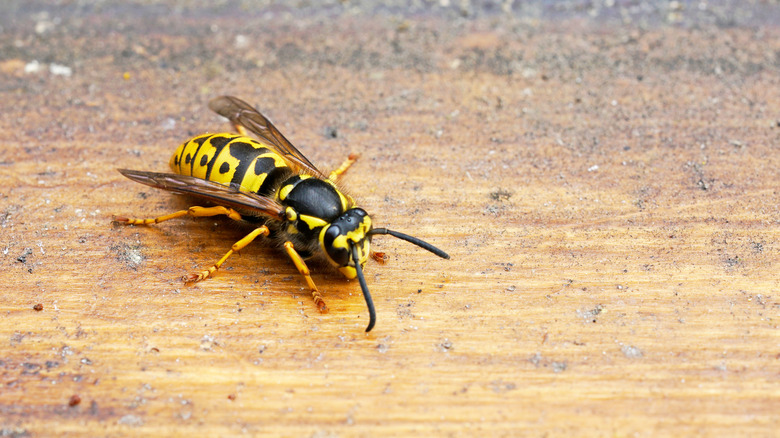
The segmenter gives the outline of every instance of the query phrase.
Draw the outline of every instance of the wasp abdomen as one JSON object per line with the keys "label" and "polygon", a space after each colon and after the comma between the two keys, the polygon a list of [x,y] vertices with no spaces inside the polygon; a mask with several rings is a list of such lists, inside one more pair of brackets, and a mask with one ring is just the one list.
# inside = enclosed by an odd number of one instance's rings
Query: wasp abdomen
{"label": "wasp abdomen", "polygon": [[254,139],[236,134],[223,133],[201,135],[181,144],[171,158],[169,165],[175,173],[192,176],[227,185],[237,185],[241,191],[257,193],[266,196],[271,195],[280,182],[290,177],[292,172],[280,155]]}

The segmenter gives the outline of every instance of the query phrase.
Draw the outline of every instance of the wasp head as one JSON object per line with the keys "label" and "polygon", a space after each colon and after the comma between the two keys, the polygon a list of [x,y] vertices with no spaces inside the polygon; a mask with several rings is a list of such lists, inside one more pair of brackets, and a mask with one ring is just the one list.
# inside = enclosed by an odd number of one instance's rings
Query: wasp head
{"label": "wasp head", "polygon": [[357,275],[354,261],[352,256],[353,248],[357,251],[360,267],[364,266],[368,258],[370,245],[369,233],[372,229],[372,220],[366,211],[360,208],[351,208],[332,221],[330,225],[322,229],[320,236],[320,244],[330,262],[348,279],[354,279]]}

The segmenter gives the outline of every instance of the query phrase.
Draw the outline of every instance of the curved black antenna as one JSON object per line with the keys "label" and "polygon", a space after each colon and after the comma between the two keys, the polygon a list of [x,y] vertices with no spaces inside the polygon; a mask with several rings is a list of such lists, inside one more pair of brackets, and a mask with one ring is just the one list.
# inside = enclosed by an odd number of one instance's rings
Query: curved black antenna
{"label": "curved black antenna", "polygon": [[414,237],[395,231],[384,228],[375,228],[366,234],[371,235],[377,234],[386,235],[390,235],[406,241],[431,252],[436,255],[445,259],[449,259],[450,257],[447,253],[426,242]]}
{"label": "curved black antenna", "polygon": [[367,332],[371,331],[375,324],[376,320],[376,315],[374,305],[365,280],[360,263],[358,249],[356,245],[351,245],[352,258],[355,264],[355,268],[358,280],[360,284],[369,312],[369,323],[365,331]]}

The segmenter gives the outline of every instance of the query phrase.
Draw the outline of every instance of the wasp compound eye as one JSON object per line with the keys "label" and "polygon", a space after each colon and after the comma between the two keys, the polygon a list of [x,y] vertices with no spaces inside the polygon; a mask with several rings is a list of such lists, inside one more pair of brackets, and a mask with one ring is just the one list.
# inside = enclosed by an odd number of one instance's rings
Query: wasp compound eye
{"label": "wasp compound eye", "polygon": [[349,249],[347,241],[340,226],[336,224],[332,224],[326,230],[323,237],[323,245],[329,257],[336,266],[341,267],[349,265]]}

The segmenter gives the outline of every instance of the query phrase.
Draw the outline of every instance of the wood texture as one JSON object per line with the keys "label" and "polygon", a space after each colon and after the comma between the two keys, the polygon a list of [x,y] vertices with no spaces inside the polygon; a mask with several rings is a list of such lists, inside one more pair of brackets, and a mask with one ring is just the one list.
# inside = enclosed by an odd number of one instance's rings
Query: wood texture
{"label": "wood texture", "polygon": [[[128,11],[110,2],[102,10],[10,10],[0,35],[0,129],[0,264],[0,436],[240,435],[299,436],[503,435],[772,436],[780,419],[779,247],[780,33],[773,25],[692,26],[620,24],[607,20],[529,20],[517,15],[447,17],[312,13],[287,10],[187,9],[164,13],[149,5]],[[359,287],[325,266],[311,267],[331,312],[319,315],[295,267],[277,249],[257,243],[232,258],[214,278],[190,287],[178,278],[214,263],[245,230],[223,219],[180,220],[151,227],[111,226],[111,215],[155,216],[188,206],[186,200],[124,180],[116,167],[162,171],[177,145],[192,135],[230,128],[205,107],[209,98],[227,92],[256,104],[314,162],[328,170],[353,151],[362,155],[345,180],[348,189],[381,225],[419,236],[451,253],[445,261],[394,238],[375,238],[375,247],[391,255],[387,266],[369,265],[366,274],[379,313],[376,329],[365,335],[367,315]]]}

